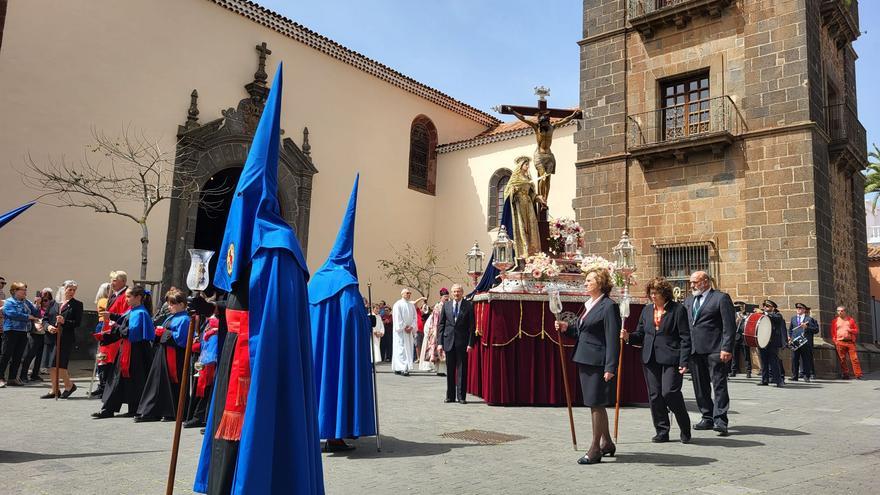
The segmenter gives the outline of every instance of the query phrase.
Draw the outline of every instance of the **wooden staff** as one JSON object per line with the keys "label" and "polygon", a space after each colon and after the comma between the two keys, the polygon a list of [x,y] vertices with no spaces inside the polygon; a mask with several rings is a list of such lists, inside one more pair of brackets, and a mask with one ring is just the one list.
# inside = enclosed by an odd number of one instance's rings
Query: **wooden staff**
{"label": "wooden staff", "polygon": [[621,378],[623,359],[623,350],[624,344],[623,339],[620,339],[620,346],[618,359],[616,393],[615,417],[614,420],[614,441],[617,442],[618,438],[619,412],[620,410],[621,386]]}
{"label": "wooden staff", "polygon": [[565,361],[561,330],[557,328],[558,343],[560,360],[562,371],[565,395],[567,405],[572,441],[573,447],[575,451],[578,451],[573,414],[569,385],[567,377],[566,363]]}
{"label": "wooden staff", "polygon": [[53,382],[53,390],[55,393],[55,400],[58,401],[60,394],[59,382],[60,368],[60,357],[61,333],[62,329],[60,325],[58,325],[58,318],[62,318],[59,314],[56,318],[56,327],[55,364],[55,370]]}
{"label": "wooden staff", "polygon": [[176,415],[174,436],[173,438],[172,451],[166,488],[166,495],[173,495],[173,488],[176,470],[183,416],[186,399],[186,394],[189,380],[189,365],[191,357],[191,351],[193,343],[194,331],[198,318],[198,313],[192,312],[188,331],[187,340],[184,357],[183,371],[179,386],[179,394]]}

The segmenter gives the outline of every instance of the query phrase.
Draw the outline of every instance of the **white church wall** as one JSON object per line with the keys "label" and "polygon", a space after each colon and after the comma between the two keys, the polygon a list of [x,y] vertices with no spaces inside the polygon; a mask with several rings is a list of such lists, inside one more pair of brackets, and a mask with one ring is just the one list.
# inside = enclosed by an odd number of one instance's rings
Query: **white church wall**
{"label": "white church wall", "polygon": [[[498,229],[487,230],[490,179],[498,169],[505,168],[512,170],[514,159],[521,155],[532,157],[536,146],[534,134],[513,139],[464,149],[439,155],[438,166],[437,207],[434,212],[434,226],[433,239],[438,248],[445,253],[441,264],[458,269],[458,282],[471,284],[467,278],[465,254],[476,240],[488,259]],[[574,217],[572,201],[575,196],[575,175],[576,145],[572,139],[577,126],[566,126],[555,131],[552,149],[557,161],[556,172],[552,179],[548,205],[552,217]],[[533,166],[531,170],[533,179],[538,177]]]}
{"label": "white church wall", "polygon": [[[427,115],[437,126],[439,143],[465,139],[484,130],[483,126],[205,0],[150,0],[69,2],[60,0],[31,0],[9,4],[0,59],[0,210],[7,210],[39,195],[23,187],[16,171],[24,168],[24,156],[29,153],[38,161],[64,156],[69,162],[81,159],[93,127],[113,135],[128,125],[160,140],[162,146],[173,148],[178,124],[184,123],[192,89],[199,89],[200,123],[219,118],[221,109],[233,107],[247,94],[242,86],[251,81],[258,62],[255,46],[264,40],[272,51],[267,64],[270,81],[280,60],[285,63],[282,125],[286,136],[301,144],[303,126],[309,126],[312,157],[319,173],[314,176],[307,263],[313,272],[320,266],[333,243],[355,172],[362,172],[355,252],[362,281],[373,281],[375,298],[393,299],[397,291],[378,274],[375,260],[387,253],[387,244],[405,241],[425,242],[435,234],[431,225],[413,219],[432,218],[437,198],[407,189],[410,123],[419,114]],[[32,287],[53,286],[70,277],[80,281],[82,299],[90,306],[94,288],[113,269],[123,269],[136,278],[139,271],[140,229],[132,221],[82,210],[37,205],[0,231],[0,273],[8,280],[24,280]],[[150,215],[149,279],[161,279],[169,204],[165,203]]]}

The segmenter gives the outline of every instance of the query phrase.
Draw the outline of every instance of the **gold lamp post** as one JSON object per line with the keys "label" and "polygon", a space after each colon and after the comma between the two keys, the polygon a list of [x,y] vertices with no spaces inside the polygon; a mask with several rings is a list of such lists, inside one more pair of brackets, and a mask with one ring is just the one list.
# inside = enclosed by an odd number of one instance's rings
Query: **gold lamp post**
{"label": "gold lamp post", "polygon": [[471,249],[466,253],[466,257],[468,265],[468,275],[472,278],[474,286],[476,286],[478,278],[483,274],[483,266],[484,254],[480,249],[477,241],[476,240]]}

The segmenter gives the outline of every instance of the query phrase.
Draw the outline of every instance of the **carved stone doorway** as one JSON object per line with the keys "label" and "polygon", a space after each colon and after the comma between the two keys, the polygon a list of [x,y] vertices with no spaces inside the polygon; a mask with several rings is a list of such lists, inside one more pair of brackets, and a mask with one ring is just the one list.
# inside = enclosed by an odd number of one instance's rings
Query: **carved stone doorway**
{"label": "carved stone doorway", "polygon": [[[221,111],[223,117],[204,124],[198,122],[198,92],[193,90],[186,123],[178,128],[178,157],[175,170],[187,170],[205,179],[202,190],[190,197],[172,200],[169,214],[168,231],[162,281],[164,290],[172,285],[183,288],[190,263],[188,249],[195,247],[217,251],[221,242],[232,193],[246,159],[269,89],[266,85],[265,58],[270,52],[263,43],[257,46],[259,65],[253,81],[244,86],[250,96],[241,100],[236,107]],[[278,195],[281,215],[292,227],[301,245],[303,253],[307,253],[312,183],[312,177],[317,171],[311,159],[307,128],[305,128],[301,148],[290,138],[282,138],[278,171]],[[218,197],[210,197],[213,211],[209,213],[199,199],[212,188],[232,188],[228,200],[221,200],[218,207]],[[210,272],[213,279],[215,261]]]}

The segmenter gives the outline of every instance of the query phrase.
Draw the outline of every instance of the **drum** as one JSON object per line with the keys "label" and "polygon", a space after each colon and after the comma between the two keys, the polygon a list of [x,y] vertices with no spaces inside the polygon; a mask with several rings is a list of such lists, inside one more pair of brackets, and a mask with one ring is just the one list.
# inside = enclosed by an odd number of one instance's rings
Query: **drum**
{"label": "drum", "polygon": [[746,321],[743,335],[745,343],[750,347],[755,347],[764,348],[770,343],[772,332],[772,325],[770,318],[761,313],[753,313],[746,317]]}
{"label": "drum", "polygon": [[804,334],[802,334],[797,336],[792,339],[790,345],[791,349],[796,351],[808,343],[808,337]]}

